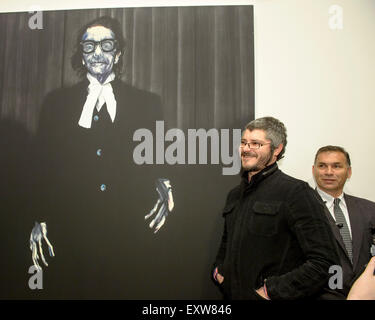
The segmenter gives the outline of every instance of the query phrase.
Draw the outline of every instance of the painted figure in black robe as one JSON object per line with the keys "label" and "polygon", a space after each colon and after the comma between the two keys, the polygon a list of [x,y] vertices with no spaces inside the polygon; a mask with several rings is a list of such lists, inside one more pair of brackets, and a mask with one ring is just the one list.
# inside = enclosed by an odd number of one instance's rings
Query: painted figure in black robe
{"label": "painted figure in black robe", "polygon": [[[34,196],[35,226],[31,235],[34,263],[43,268],[44,286],[41,296],[49,298],[156,298],[161,284],[158,275],[167,256],[165,239],[154,232],[158,230],[157,221],[152,230],[148,226],[157,213],[146,222],[144,216],[154,207],[157,197],[154,184],[160,176],[161,166],[139,166],[134,163],[133,151],[136,144],[133,140],[133,133],[140,128],[154,129],[156,120],[162,120],[160,99],[157,95],[131,87],[120,80],[118,74],[124,42],[121,35],[121,29],[115,19],[105,17],[97,19],[83,28],[79,36],[79,50],[72,58],[73,68],[84,73],[84,80],[74,86],[53,91],[44,99],[38,132],[35,142],[35,158],[36,191]],[[162,199],[166,205],[163,216],[168,215],[173,199]],[[43,265],[42,252],[49,267]],[[44,245],[40,251],[38,239]]]}

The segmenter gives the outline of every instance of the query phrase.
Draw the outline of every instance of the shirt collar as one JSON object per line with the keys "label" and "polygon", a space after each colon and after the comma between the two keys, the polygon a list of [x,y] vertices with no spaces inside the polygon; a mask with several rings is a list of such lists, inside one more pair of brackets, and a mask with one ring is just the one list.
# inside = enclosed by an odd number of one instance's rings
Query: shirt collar
{"label": "shirt collar", "polygon": [[[330,208],[333,206],[334,200],[335,198],[329,194],[325,192],[318,187],[316,187],[317,191],[328,208]],[[345,207],[346,205],[344,195],[344,193],[342,193],[336,198],[340,199],[340,204],[343,204]]]}
{"label": "shirt collar", "polygon": [[83,106],[80,118],[78,122],[78,125],[85,128],[91,128],[93,114],[95,107],[99,111],[105,103],[107,107],[107,111],[113,123],[116,116],[117,103],[114,96],[113,89],[110,83],[115,78],[115,74],[112,72],[107,78],[102,85],[95,77],[88,73],[87,78],[90,83],[88,87],[88,94],[84,106]]}
{"label": "shirt collar", "polygon": [[274,163],[266,167],[259,172],[252,176],[250,182],[248,180],[248,175],[249,171],[243,171],[241,175],[244,182],[249,185],[253,185],[259,182],[270,175],[276,171],[277,171],[278,167],[277,162],[274,162]]}

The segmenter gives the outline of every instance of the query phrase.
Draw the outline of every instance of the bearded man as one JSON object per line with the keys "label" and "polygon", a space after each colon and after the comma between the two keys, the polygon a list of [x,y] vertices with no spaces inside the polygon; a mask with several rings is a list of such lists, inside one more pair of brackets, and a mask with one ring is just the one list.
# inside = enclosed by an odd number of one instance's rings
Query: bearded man
{"label": "bearded man", "polygon": [[220,286],[227,299],[261,299],[282,300],[319,298],[328,284],[330,266],[338,264],[337,248],[324,211],[324,205],[307,183],[284,174],[278,167],[277,162],[283,157],[287,140],[286,128],[283,123],[273,117],[265,117],[254,120],[247,125],[242,136],[240,149],[242,168],[240,184],[229,192],[223,214],[225,221],[224,231],[214,267],[214,279]]}

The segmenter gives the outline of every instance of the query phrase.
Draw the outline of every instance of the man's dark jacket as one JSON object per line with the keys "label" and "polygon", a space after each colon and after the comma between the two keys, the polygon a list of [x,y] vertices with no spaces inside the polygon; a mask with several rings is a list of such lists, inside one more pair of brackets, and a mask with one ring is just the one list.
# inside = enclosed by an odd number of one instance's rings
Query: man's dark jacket
{"label": "man's dark jacket", "polygon": [[225,296],[230,299],[259,299],[260,297],[255,291],[265,283],[270,300],[314,298],[320,295],[323,289],[328,284],[330,266],[338,264],[338,257],[334,239],[324,212],[324,205],[307,183],[289,176],[280,171],[275,163],[253,176],[249,184],[246,171],[243,176],[241,184],[229,192],[223,214],[225,218],[225,227],[220,248],[215,263],[220,274],[225,277],[222,286]]}
{"label": "man's dark jacket", "polygon": [[[35,291],[28,290],[26,297],[52,299],[193,299],[200,298],[201,277],[196,274],[205,274],[201,263],[206,258],[200,242],[209,242],[207,227],[202,221],[202,213],[214,212],[213,207],[219,206],[217,200],[218,194],[223,194],[233,182],[226,176],[221,175],[221,167],[205,165],[136,165],[133,158],[134,149],[144,141],[133,141],[133,134],[137,129],[144,128],[153,132],[153,159],[155,163],[155,120],[162,120],[160,96],[130,86],[119,80],[113,80],[112,85],[117,104],[117,114],[113,124],[104,105],[100,112],[94,111],[91,129],[81,128],[78,123],[87,95],[88,80],[70,87],[56,90],[46,96],[42,109],[38,133],[35,142],[35,162],[33,174],[35,182],[30,193],[33,199],[28,221],[22,221],[28,228],[21,235],[27,263],[31,264],[31,253],[27,245],[27,238],[35,221],[47,223],[48,237],[54,247],[56,257],[50,258],[44,246],[48,266],[43,268],[43,290]],[[146,221],[144,217],[154,206],[159,196],[154,185],[156,178],[168,178],[171,182],[175,206],[162,228],[155,235],[148,225],[152,218]],[[24,287],[29,278],[19,283]],[[197,234],[204,236],[198,242]],[[192,268],[195,272],[185,273]],[[191,265],[192,260],[197,261],[195,265]]]}
{"label": "man's dark jacket", "polygon": [[152,281],[159,279],[150,272],[150,261],[153,261],[153,269],[158,274],[166,255],[157,248],[164,245],[163,235],[155,237],[144,218],[158,200],[154,184],[161,167],[139,166],[133,161],[133,149],[141,142],[133,140],[133,134],[137,129],[144,128],[154,132],[155,120],[161,120],[161,106],[160,99],[157,95],[134,88],[118,80],[111,83],[117,104],[116,118],[112,124],[105,104],[99,112],[95,109],[90,129],[79,127],[78,123],[87,95],[88,80],[73,86],[52,91],[45,99],[41,113],[38,133],[35,140],[36,160],[35,166],[34,203],[30,218],[47,224],[49,241],[54,245],[56,257],[46,257],[50,264],[44,273],[45,286],[43,293],[48,298],[136,298],[153,297],[160,283]]}
{"label": "man's dark jacket", "polygon": [[375,226],[375,203],[365,199],[345,194],[343,194],[348,211],[350,222],[352,237],[352,243],[353,261],[351,261],[347,253],[340,231],[328,209],[326,210],[326,214],[337,244],[341,267],[343,272],[343,289],[328,290],[324,298],[327,299],[346,299],[351,287],[356,279],[360,276],[371,257],[370,249],[373,242],[373,237],[372,233]]}
{"label": "man's dark jacket", "polygon": [[[29,138],[20,125],[16,126],[2,122],[3,145],[0,161],[4,168],[3,175],[1,211],[3,215],[1,246],[5,258],[0,260],[0,298],[5,299],[169,299],[211,299],[218,296],[206,275],[213,258],[209,256],[211,243],[217,241],[215,233],[208,231],[217,227],[219,222],[215,217],[229,188],[237,182],[237,176],[223,176],[221,165],[181,164],[152,164],[138,165],[134,163],[133,152],[143,141],[133,141],[133,133],[140,128],[148,128],[153,134],[153,161],[157,152],[166,152],[175,141],[164,141],[166,146],[156,149],[155,120],[162,120],[159,96],[133,87],[115,78],[112,85],[117,105],[116,120],[112,123],[105,106],[93,115],[92,129],[81,128],[78,123],[87,95],[88,81],[52,91],[45,97],[39,120],[38,133],[33,142],[32,154],[28,158]],[[46,242],[42,239],[44,254],[49,265],[43,266],[43,290],[30,290],[28,284],[33,274],[28,274],[28,268],[33,264],[28,240],[35,221],[47,223],[48,238],[54,247],[55,257],[49,257]],[[145,216],[154,206],[158,198],[155,183],[155,178],[168,178],[171,182],[175,207],[163,226],[156,234],[148,226],[152,218],[145,220]],[[165,123],[165,135],[172,125]],[[187,105],[183,107],[194,110],[194,105]],[[159,143],[164,139],[164,135],[158,138]],[[186,160],[188,154],[186,142]]]}

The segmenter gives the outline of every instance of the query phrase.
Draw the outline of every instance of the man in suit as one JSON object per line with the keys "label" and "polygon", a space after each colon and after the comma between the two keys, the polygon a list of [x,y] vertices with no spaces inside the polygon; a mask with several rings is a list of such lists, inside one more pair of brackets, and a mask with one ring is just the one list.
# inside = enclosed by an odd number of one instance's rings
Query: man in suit
{"label": "man in suit", "polygon": [[[36,267],[40,268],[38,257],[48,266],[44,273],[44,289],[41,295],[47,298],[155,298],[162,283],[154,273],[161,274],[164,259],[177,253],[168,250],[166,237],[154,237],[153,230],[158,231],[166,217],[173,208],[173,202],[170,183],[166,180],[159,180],[158,186],[161,204],[153,217],[145,221],[146,214],[154,207],[156,195],[154,183],[157,179],[163,177],[159,167],[141,166],[134,163],[133,152],[135,145],[133,134],[139,128],[153,130],[156,120],[162,120],[160,98],[156,95],[133,87],[121,81],[119,75],[125,43],[122,34],[122,29],[117,20],[107,17],[101,17],[84,26],[78,34],[76,51],[72,58],[72,66],[85,79],[72,87],[59,89],[48,94],[43,103],[38,131],[35,141],[35,158],[34,211],[30,216],[36,220],[30,239],[33,260]],[[44,257],[43,250],[39,245],[44,239],[52,257]],[[147,226],[153,218],[152,230]],[[153,272],[149,272],[151,262]]]}
{"label": "man in suit", "polygon": [[346,182],[352,175],[351,162],[348,152],[342,147],[329,145],[321,148],[317,151],[312,171],[317,187],[317,192],[325,203],[327,208],[326,213],[338,246],[343,274],[343,288],[335,290],[334,295],[339,299],[345,299],[354,281],[361,273],[371,257],[370,250],[372,243],[372,229],[375,225],[375,203],[371,201],[349,195],[343,192],[344,186]]}

